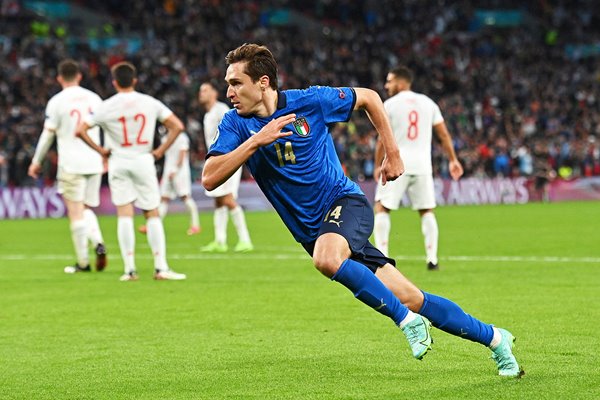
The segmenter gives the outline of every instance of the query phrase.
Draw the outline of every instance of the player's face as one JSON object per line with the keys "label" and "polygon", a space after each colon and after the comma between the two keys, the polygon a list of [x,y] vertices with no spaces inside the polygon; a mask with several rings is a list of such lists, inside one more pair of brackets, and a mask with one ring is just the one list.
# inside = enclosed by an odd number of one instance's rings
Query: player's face
{"label": "player's face", "polygon": [[200,104],[204,105],[209,104],[217,98],[217,93],[215,89],[209,84],[202,84],[198,93],[199,99]]}
{"label": "player's face", "polygon": [[397,78],[394,74],[390,73],[388,73],[386,79],[386,81],[384,87],[387,92],[388,96],[393,96],[401,91],[401,84],[400,79]]}
{"label": "player's face", "polygon": [[249,115],[257,113],[262,104],[263,96],[263,91],[260,85],[260,81],[253,82],[250,76],[245,73],[245,62],[240,62],[229,65],[227,69],[225,79],[228,84],[227,97],[231,102],[239,115]]}

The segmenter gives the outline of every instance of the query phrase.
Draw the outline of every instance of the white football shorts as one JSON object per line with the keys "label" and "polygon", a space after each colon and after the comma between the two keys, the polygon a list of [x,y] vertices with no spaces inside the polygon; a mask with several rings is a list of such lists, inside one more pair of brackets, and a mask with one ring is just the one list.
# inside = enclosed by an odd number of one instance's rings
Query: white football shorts
{"label": "white football shorts", "polygon": [[152,210],[157,208],[160,203],[160,198],[159,187],[153,155],[149,153],[128,157],[121,157],[113,156],[109,158],[109,183],[112,201],[117,206],[122,206],[133,202],[135,206],[143,210]]}
{"label": "white football shorts", "polygon": [[432,209],[436,207],[433,175],[408,175],[404,174],[394,181],[388,181],[385,186],[379,182],[377,186],[375,197],[375,201],[380,201],[385,208],[392,210],[396,210],[400,207],[403,196],[407,193],[413,210],[417,210]]}
{"label": "white football shorts", "polygon": [[239,168],[230,178],[221,185],[212,191],[205,190],[206,195],[213,198],[222,197],[229,194],[233,195],[234,199],[237,199],[242,173],[242,168]]}
{"label": "white football shorts", "polygon": [[69,173],[60,167],[57,174],[58,186],[58,192],[67,200],[75,202],[81,202],[90,207],[97,207],[100,203],[100,198],[99,194],[101,182],[101,174],[77,174]]}
{"label": "white football shorts", "polygon": [[164,174],[160,182],[160,193],[163,198],[168,198],[172,200],[186,196],[191,196],[191,176],[189,168],[181,168],[176,174],[172,180],[168,179],[168,173]]}

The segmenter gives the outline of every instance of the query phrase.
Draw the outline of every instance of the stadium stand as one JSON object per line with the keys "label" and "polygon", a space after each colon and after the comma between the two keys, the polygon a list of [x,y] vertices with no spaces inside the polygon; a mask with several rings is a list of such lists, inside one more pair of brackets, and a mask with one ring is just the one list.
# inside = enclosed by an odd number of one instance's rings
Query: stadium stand
{"label": "stadium stand", "polygon": [[[389,0],[272,1],[168,0],[37,2],[2,0],[0,4],[0,187],[51,184],[56,172],[56,154],[47,157],[42,180],[34,183],[26,173],[43,121],[45,103],[59,88],[54,79],[57,62],[68,56],[80,60],[86,73],[82,83],[105,98],[112,93],[108,67],[127,57],[140,69],[139,90],[160,99],[183,118],[197,150],[191,155],[194,176],[199,176],[206,150],[201,139],[201,112],[196,99],[197,86],[208,79],[223,83],[225,53],[241,43],[250,41],[268,44],[280,61],[281,88],[299,88],[315,82],[325,85],[354,85],[374,88],[384,96],[383,85],[387,69],[401,62],[415,70],[417,78],[412,87],[438,101],[455,141],[456,150],[465,168],[465,177],[526,176],[557,174],[564,178],[600,175],[600,108],[597,96],[600,83],[600,71],[597,66],[600,55],[600,13],[593,1],[406,1],[401,3]],[[333,130],[338,153],[349,176],[357,180],[371,179],[373,172],[373,152],[376,136],[364,119],[359,117]],[[433,151],[436,174],[447,177],[441,149],[435,144]]]}

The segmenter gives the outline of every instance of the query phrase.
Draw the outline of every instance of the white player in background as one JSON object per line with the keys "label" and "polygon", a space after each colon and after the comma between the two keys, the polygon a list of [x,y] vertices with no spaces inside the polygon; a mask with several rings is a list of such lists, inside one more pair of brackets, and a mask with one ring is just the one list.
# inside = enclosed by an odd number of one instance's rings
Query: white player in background
{"label": "white player in background", "polygon": [[[57,176],[59,193],[61,193],[66,204],[72,238],[77,258],[76,265],[65,267],[65,273],[90,272],[88,249],[88,240],[92,243],[96,254],[96,270],[101,271],[106,267],[107,259],[103,237],[95,214],[89,207],[99,206],[99,193],[103,168],[102,157],[91,149],[76,136],[76,129],[91,108],[101,103],[101,98],[93,92],[79,86],[82,76],[79,64],[70,58],[59,63],[57,79],[63,90],[50,99],[46,108],[46,117],[43,130],[27,174],[36,179],[41,171],[41,163],[56,136],[59,159]],[[100,143],[99,128],[89,131],[90,138],[96,143]]]}
{"label": "white player in background", "polygon": [[[186,275],[174,272],[169,268],[166,258],[166,243],[163,225],[158,212],[160,201],[159,187],[154,161],[162,156],[184,128],[179,118],[160,101],[150,96],[134,91],[137,81],[135,68],[131,63],[121,62],[111,67],[112,81],[117,93],[94,108],[77,130],[77,134],[90,146],[105,157],[109,157],[109,183],[112,200],[117,209],[118,221],[118,240],[124,264],[125,273],[121,276],[120,281],[133,281],[138,279],[135,261],[135,237],[133,221],[134,213],[134,205],[141,209],[146,219],[147,237],[154,259],[154,280],[185,280]],[[91,126],[101,126],[107,137],[107,148],[103,148],[91,140],[86,132]],[[156,149],[152,150],[154,133],[157,119],[168,129],[167,139]]]}
{"label": "white player in background", "polygon": [[[199,220],[197,204],[192,197],[191,186],[191,176],[189,155],[190,147],[190,141],[188,135],[183,131],[165,153],[163,172],[160,184],[161,202],[159,206],[159,217],[164,218],[168,211],[169,202],[174,199],[180,198],[190,213],[190,226],[187,231],[187,235],[194,235],[200,233],[201,229]],[[141,233],[147,233],[147,228],[145,224],[138,228]],[[161,136],[161,144],[167,140],[167,135]]]}
{"label": "white player in background", "polygon": [[[213,191],[205,191],[206,195],[215,199],[214,225],[215,240],[201,249],[205,252],[224,252],[228,250],[227,239],[228,212],[231,216],[238,236],[238,242],[234,248],[235,252],[248,252],[254,249],[247,227],[243,210],[236,201],[242,173],[241,167],[225,182]],[[207,150],[217,137],[217,128],[224,114],[229,111],[229,107],[224,103],[218,101],[218,93],[215,86],[209,82],[205,82],[200,86],[199,95],[199,102],[206,112],[203,121],[204,133]]]}
{"label": "white player in background", "polygon": [[[418,211],[421,217],[421,226],[425,244],[427,264],[429,270],[439,270],[437,253],[438,245],[438,226],[433,210],[436,206],[432,169],[431,151],[432,141],[432,129],[436,133],[449,160],[449,171],[452,178],[457,181],[463,174],[463,169],[455,153],[452,141],[438,105],[428,97],[411,91],[412,72],[404,66],[393,68],[387,75],[385,88],[390,98],[383,103],[391,124],[394,135],[401,152],[405,168],[404,174],[394,181],[388,182],[385,186],[380,183],[378,170],[375,175],[378,180],[374,205],[375,216],[374,235],[376,247],[387,255],[391,224],[389,211],[398,209],[406,191],[413,209]],[[380,144],[378,142],[375,159],[375,165],[380,165],[384,155]]]}

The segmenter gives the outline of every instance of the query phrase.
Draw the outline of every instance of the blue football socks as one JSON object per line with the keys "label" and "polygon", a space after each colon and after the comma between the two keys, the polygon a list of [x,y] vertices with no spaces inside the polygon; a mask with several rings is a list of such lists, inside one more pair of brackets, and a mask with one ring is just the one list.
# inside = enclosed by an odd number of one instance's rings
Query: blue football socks
{"label": "blue football socks", "polygon": [[355,297],[378,312],[389,317],[398,325],[407,315],[409,311],[379,279],[375,275],[371,270],[362,264],[354,260],[346,259],[336,273],[331,279],[340,283],[346,287],[354,293]]}
{"label": "blue football socks", "polygon": [[483,323],[465,312],[455,303],[445,298],[424,292],[424,301],[422,306],[418,313],[430,320],[433,326],[446,332],[484,345],[489,346],[493,337],[493,329],[492,325]]}

